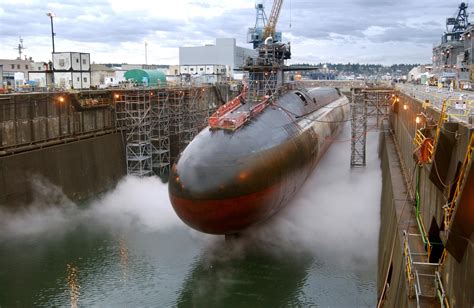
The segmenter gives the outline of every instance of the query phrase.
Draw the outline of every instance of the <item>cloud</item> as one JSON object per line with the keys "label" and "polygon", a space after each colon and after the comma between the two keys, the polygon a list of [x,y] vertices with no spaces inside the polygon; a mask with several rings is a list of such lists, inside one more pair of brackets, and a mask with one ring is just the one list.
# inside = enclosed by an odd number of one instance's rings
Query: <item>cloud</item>
{"label": "cloud", "polygon": [[[236,37],[239,45],[250,47],[246,42],[246,32],[255,22],[254,0],[233,1],[229,0],[217,0],[133,1],[133,5],[128,1],[108,0],[75,0],[44,2],[37,0],[0,0],[0,35],[1,39],[0,50],[3,58],[16,58],[14,47],[18,44],[18,37],[22,36],[27,47],[26,53],[39,61],[50,58],[50,24],[45,12],[54,11],[57,16],[54,20],[57,49],[62,51],[77,50],[91,53],[92,61],[99,62],[144,63],[143,44],[146,40],[149,44],[149,61],[156,63],[178,64],[178,47],[184,45],[200,45],[213,42],[216,37]],[[291,0],[284,3],[277,28],[282,31],[284,39],[291,39],[295,50],[303,50],[295,57],[309,62],[313,59],[320,59],[324,62],[335,62],[334,58],[346,58],[341,62],[374,62],[382,60],[386,65],[395,62],[430,62],[432,44],[438,41],[444,29],[444,20],[455,12],[459,2],[452,0],[435,2],[424,0],[414,2],[409,0],[393,1],[386,0],[328,1],[317,2],[306,0]],[[391,42],[398,42],[412,50],[414,54],[407,58],[403,55],[386,57],[367,57],[367,49],[374,47],[380,55],[390,52]],[[318,41],[327,46],[338,44],[339,49],[306,49],[306,41]],[[352,50],[349,57],[344,53],[345,48]],[[271,1],[267,1],[267,13],[269,14]],[[424,48],[410,48],[416,45]]]}

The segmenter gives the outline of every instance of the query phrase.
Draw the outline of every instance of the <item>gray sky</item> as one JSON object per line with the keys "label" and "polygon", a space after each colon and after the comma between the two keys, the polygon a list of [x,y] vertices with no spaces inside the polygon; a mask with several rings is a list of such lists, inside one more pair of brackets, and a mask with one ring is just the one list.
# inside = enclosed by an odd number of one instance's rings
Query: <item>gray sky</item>
{"label": "gray sky", "polygon": [[[0,0],[0,58],[16,58],[19,35],[24,38],[25,55],[33,57],[35,61],[46,61],[50,57],[51,49],[50,22],[46,12],[53,12],[58,16],[54,19],[56,51],[73,51],[90,52],[92,61],[98,63],[145,63],[144,43],[148,41],[148,63],[163,64],[178,64],[178,46],[196,46],[214,43],[216,37],[236,37],[239,45],[251,48],[246,42],[247,28],[255,24],[255,0],[131,0],[124,1],[106,0],[66,0],[58,1],[32,0]],[[445,18],[455,14],[460,1],[446,0],[285,0],[277,29],[283,32],[284,41],[291,41],[293,57],[290,63],[349,62],[392,64],[397,63],[430,63],[433,44],[438,42],[445,28]],[[264,4],[269,15],[273,1],[268,0]]]}

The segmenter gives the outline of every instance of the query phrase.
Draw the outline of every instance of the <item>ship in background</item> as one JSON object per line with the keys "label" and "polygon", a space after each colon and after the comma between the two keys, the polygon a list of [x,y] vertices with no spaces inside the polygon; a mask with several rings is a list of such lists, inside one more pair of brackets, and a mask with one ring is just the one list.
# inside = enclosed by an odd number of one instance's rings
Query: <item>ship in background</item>
{"label": "ship in background", "polygon": [[285,61],[291,57],[290,44],[274,40],[275,27],[283,1],[275,0],[268,24],[258,39],[266,38],[261,43],[253,42],[257,48],[257,57],[247,59],[243,69],[248,75],[247,83],[239,96],[219,108],[209,120],[209,126],[198,134],[182,153],[172,168],[169,183],[169,196],[175,212],[190,227],[205,233],[230,235],[235,234],[274,215],[290,201],[300,189],[340,130],[349,113],[349,101],[337,88],[300,88],[293,84],[284,82],[284,72],[296,69],[285,65]]}

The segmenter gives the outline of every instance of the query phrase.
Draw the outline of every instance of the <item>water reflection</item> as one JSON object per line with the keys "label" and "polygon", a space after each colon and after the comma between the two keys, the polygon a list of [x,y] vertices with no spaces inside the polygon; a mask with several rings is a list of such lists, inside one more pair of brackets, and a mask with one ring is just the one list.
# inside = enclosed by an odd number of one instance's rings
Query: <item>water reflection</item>
{"label": "water reflection", "polygon": [[239,239],[228,243],[218,242],[204,251],[194,263],[182,287],[177,302],[177,307],[230,307],[255,306],[266,307],[289,306],[302,306],[300,296],[314,258],[309,253],[295,254],[290,251],[280,249],[276,247],[270,247],[265,243],[257,240]]}
{"label": "water reflection", "polygon": [[127,245],[124,237],[120,237],[119,242],[119,247],[120,265],[122,269],[122,278],[124,282],[126,282],[128,278],[129,256],[128,247]]}
{"label": "water reflection", "polygon": [[68,264],[67,265],[67,284],[70,290],[70,304],[71,308],[77,308],[78,306],[78,301],[80,293],[80,286],[78,283],[77,275],[78,273],[78,269],[74,265]]}

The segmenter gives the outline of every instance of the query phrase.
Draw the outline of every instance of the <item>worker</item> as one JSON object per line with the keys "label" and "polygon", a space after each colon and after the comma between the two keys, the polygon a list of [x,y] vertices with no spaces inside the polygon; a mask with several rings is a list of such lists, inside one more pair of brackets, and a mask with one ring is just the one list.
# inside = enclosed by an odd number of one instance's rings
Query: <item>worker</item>
{"label": "worker", "polygon": [[449,91],[452,92],[454,91],[454,81],[452,80],[450,84],[450,86]]}
{"label": "worker", "polygon": [[427,80],[425,84],[426,84],[426,90],[424,91],[429,92],[429,81]]}
{"label": "worker", "polygon": [[438,93],[442,92],[443,85],[441,81],[438,81],[437,85],[438,87]]}

